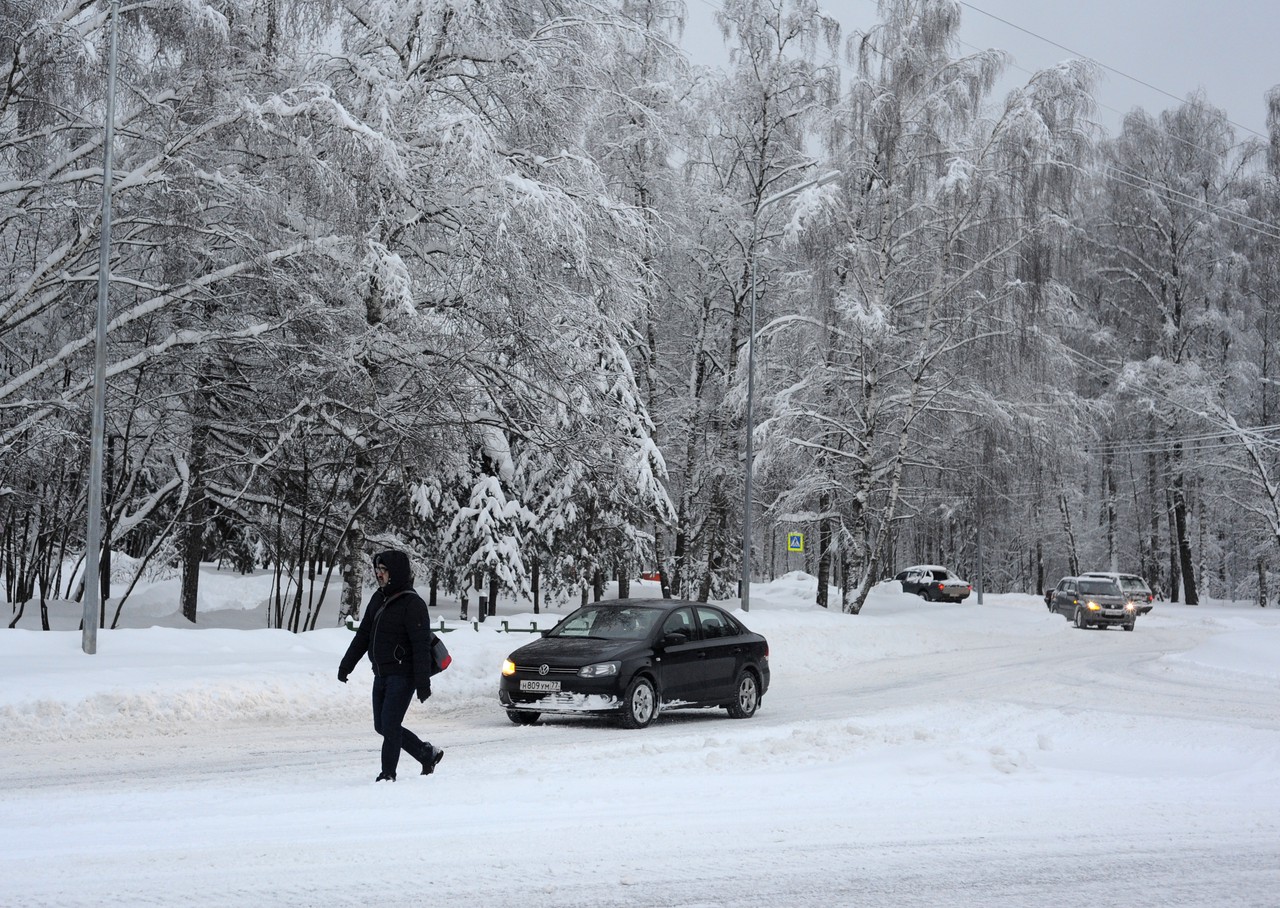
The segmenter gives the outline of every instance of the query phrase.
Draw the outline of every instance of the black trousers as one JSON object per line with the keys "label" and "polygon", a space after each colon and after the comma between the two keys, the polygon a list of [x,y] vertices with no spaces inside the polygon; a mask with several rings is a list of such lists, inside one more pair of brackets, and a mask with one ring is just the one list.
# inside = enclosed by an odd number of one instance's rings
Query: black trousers
{"label": "black trousers", "polygon": [[388,676],[375,676],[372,691],[372,705],[375,731],[383,737],[381,752],[382,774],[394,777],[401,749],[423,764],[434,749],[431,745],[403,726],[403,721],[415,692],[412,676],[407,675],[392,675]]}

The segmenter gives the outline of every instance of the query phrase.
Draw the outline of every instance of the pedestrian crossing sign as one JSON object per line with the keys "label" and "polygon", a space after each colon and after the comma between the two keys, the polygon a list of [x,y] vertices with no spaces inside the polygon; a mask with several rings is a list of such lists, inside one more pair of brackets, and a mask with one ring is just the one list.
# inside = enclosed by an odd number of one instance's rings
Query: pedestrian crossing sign
{"label": "pedestrian crossing sign", "polygon": [[787,552],[804,552],[804,533],[792,532],[787,535]]}

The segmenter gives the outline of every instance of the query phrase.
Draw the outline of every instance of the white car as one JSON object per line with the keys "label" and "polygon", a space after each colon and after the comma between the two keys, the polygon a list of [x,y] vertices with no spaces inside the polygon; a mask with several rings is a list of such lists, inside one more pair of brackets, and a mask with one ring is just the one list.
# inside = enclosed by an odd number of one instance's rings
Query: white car
{"label": "white car", "polygon": [[1124,595],[1137,604],[1138,608],[1138,614],[1145,615],[1153,609],[1154,596],[1150,587],[1142,577],[1133,574],[1114,572],[1087,572],[1079,576],[1111,579],[1118,582]]}
{"label": "white car", "polygon": [[894,579],[900,582],[903,592],[916,594],[929,601],[938,601],[961,602],[970,595],[972,588],[970,584],[956,575],[943,565],[916,565],[907,568],[895,575]]}

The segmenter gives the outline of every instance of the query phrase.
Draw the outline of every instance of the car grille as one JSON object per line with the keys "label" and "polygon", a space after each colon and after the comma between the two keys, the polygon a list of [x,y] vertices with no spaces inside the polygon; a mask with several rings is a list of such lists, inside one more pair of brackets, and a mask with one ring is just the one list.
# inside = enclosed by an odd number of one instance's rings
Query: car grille
{"label": "car grille", "polygon": [[[545,677],[557,676],[576,675],[578,671],[578,667],[563,667],[549,666]],[[530,663],[528,664],[516,664],[516,671],[519,673],[527,673],[535,675],[540,675],[540,667],[545,663]]]}

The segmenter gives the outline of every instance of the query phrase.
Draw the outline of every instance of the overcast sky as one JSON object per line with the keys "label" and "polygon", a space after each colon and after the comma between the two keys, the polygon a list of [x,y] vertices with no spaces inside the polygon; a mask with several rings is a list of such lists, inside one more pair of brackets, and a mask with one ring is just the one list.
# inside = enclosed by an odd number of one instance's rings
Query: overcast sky
{"label": "overcast sky", "polygon": [[[1031,72],[1073,56],[1089,57],[1104,67],[1097,93],[1099,121],[1114,135],[1124,114],[1138,105],[1153,113],[1171,107],[1200,87],[1211,103],[1226,110],[1240,139],[1265,132],[1264,92],[1280,83],[1280,53],[1276,45],[1280,30],[1279,0],[986,0],[962,1],[961,52],[994,46],[1012,55],[1009,78],[1023,83]],[[712,20],[721,0],[686,0],[690,17],[685,44],[697,62],[722,63],[725,54]],[[840,21],[845,32],[867,28],[876,20],[876,0],[827,0],[823,8]]]}

